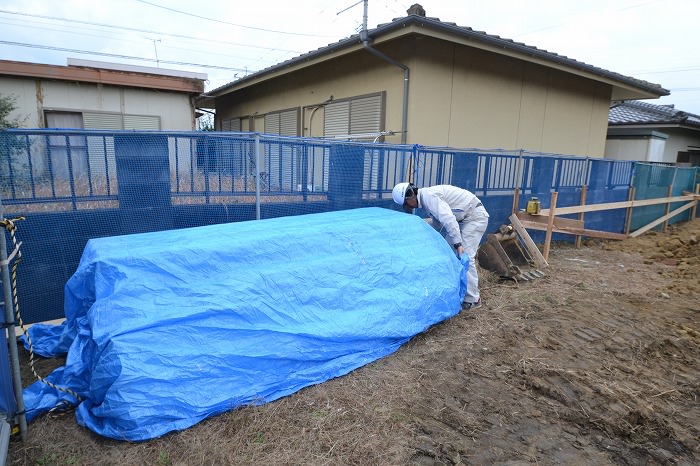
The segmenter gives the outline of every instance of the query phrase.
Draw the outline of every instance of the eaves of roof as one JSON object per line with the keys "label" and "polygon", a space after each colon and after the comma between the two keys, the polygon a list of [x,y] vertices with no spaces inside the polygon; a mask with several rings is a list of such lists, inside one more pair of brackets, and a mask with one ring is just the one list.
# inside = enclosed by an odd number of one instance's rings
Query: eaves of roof
{"label": "eaves of roof", "polygon": [[[432,18],[415,15],[410,15],[379,26],[366,32],[370,43],[377,42],[392,34],[396,36],[417,33],[428,35],[435,34],[443,34],[457,41],[467,41],[473,46],[489,49],[497,53],[513,56],[588,77],[592,79],[606,82],[617,88],[643,94],[633,98],[655,98],[671,94],[668,90],[656,84],[630,77],[587,64],[564,56],[498,36],[445,22]],[[357,34],[329,45],[261,70],[208,92],[204,95],[211,97],[217,97],[307,65],[313,62],[323,61],[345,51],[350,52],[362,45],[361,36]]]}
{"label": "eaves of roof", "polygon": [[682,127],[696,130],[700,130],[700,116],[675,109],[673,105],[657,105],[645,102],[635,101],[624,101],[620,102],[615,102],[611,105],[608,118],[608,125],[618,127],[662,127],[666,128],[673,127]]}
{"label": "eaves of roof", "polygon": [[204,91],[204,80],[191,78],[126,71],[98,68],[71,66],[63,66],[4,60],[0,60],[0,76],[33,79],[46,79],[63,81],[82,82],[128,87],[155,89],[165,91],[181,92],[198,95]]}

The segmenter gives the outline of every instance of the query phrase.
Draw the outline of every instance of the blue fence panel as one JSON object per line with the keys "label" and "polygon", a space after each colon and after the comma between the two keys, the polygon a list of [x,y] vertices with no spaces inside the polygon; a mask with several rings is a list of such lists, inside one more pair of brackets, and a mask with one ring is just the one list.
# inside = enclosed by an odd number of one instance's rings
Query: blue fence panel
{"label": "blue fence panel", "polygon": [[[17,227],[23,237],[24,260],[17,280],[25,302],[26,322],[62,317],[63,286],[74,271],[88,238],[320,212],[374,205],[398,210],[391,200],[391,190],[396,183],[409,180],[420,186],[451,184],[463,187],[478,195],[490,213],[489,231],[495,231],[511,215],[516,189],[519,193],[515,209],[523,209],[530,196],[539,196],[544,208],[549,207],[552,192],[559,192],[558,206],[579,205],[584,185],[587,189],[587,204],[626,200],[634,172],[638,198],[665,197],[671,184],[674,194],[693,189],[698,171],[674,171],[673,167],[617,161],[517,151],[440,148],[411,145],[393,145],[285,137],[257,133],[13,130],[0,132],[0,195],[8,215],[21,214],[28,218]],[[620,232],[624,227],[624,209],[591,213],[585,215],[586,228]],[[649,222],[636,208],[632,218],[639,223]],[[658,206],[652,215],[661,216],[666,206]]]}
{"label": "blue fence panel", "polygon": [[[17,413],[17,403],[14,394],[14,388],[12,382],[12,374],[10,366],[10,362],[8,346],[8,341],[4,328],[0,336],[0,422],[6,420],[12,420]],[[4,323],[4,317],[0,317],[2,320]]]}
{"label": "blue fence panel", "polygon": [[[637,163],[635,171],[634,182],[635,194],[634,199],[639,200],[668,197],[669,193],[669,188],[672,184],[676,168],[665,165],[655,164]],[[663,216],[666,208],[664,204],[658,204],[656,205],[637,207],[633,209],[631,223],[631,230],[635,230],[644,226]]]}

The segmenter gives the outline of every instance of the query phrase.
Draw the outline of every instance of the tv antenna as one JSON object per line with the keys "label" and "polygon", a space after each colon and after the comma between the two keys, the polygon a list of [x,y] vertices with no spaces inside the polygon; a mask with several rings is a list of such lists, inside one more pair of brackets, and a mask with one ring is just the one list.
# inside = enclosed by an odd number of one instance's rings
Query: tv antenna
{"label": "tv antenna", "polygon": [[367,27],[368,5],[368,0],[361,0],[357,2],[336,13],[337,16],[349,10],[362,3],[364,3],[364,9],[362,26],[361,33],[362,36],[366,35]]}
{"label": "tv antenna", "polygon": [[156,42],[161,42],[161,40],[159,39],[147,38],[147,39],[152,41],[154,46],[156,61],[158,69],[159,67],[159,59],[158,55]]}

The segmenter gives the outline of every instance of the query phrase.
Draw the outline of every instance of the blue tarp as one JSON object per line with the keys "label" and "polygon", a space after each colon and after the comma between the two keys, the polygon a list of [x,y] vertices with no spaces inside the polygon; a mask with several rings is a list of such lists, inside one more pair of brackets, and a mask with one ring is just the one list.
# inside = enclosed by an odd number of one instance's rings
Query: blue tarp
{"label": "blue tarp", "polygon": [[76,422],[103,436],[138,442],[192,426],[203,419],[243,405],[268,402],[341,375],[393,352],[415,335],[458,313],[466,289],[465,274],[467,259],[458,260],[445,240],[419,217],[383,208],[365,208],[342,211],[95,239],[88,241],[77,270],[65,286],[65,321],[60,325],[36,324],[29,329],[35,352],[49,357],[67,353],[66,364],[49,375],[48,381],[78,393],[80,401],[39,381],[24,390],[28,420],[64,401],[77,403]]}

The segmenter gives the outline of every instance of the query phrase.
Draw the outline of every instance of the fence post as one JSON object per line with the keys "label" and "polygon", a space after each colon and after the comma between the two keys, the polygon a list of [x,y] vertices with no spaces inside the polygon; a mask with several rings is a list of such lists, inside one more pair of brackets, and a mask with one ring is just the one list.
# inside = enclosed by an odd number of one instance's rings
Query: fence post
{"label": "fence post", "polygon": [[256,133],[254,139],[255,170],[255,192],[256,220],[261,220],[261,205],[260,182],[260,167],[261,163],[260,158],[261,153],[260,146],[260,137],[259,133]]}
{"label": "fence post", "polygon": [[[587,199],[587,187],[584,183],[582,186],[580,197],[580,205],[582,206],[586,205]],[[577,249],[581,247],[582,235],[576,235],[575,240],[575,246]],[[585,216],[585,212],[580,212],[578,215],[578,219],[582,222],[584,222]]]}
{"label": "fence post", "polygon": [[[626,217],[624,231],[625,235],[629,235],[631,227],[633,211],[635,209],[632,207],[628,207],[626,210]],[[630,186],[628,193],[628,201],[631,201],[635,199],[635,186]]]}
{"label": "fence post", "polygon": [[419,165],[418,160],[418,150],[421,146],[414,144],[411,149],[411,155],[409,156],[409,160],[407,172],[408,178],[407,182],[414,184],[421,184],[425,182],[425,180],[417,180],[418,168]]}
{"label": "fence post", "polygon": [[521,190],[523,192],[525,191],[523,187],[524,182],[523,178],[524,170],[523,149],[518,150],[518,155],[516,167],[516,172],[514,182],[514,192],[512,209],[512,213],[515,214],[519,210]]}
{"label": "fence post", "polygon": [[[13,414],[18,416],[21,437],[24,442],[27,438],[27,426],[19,360],[15,330],[15,316],[12,290],[10,284],[10,278],[9,267],[6,261],[8,257],[6,237],[4,231],[0,231],[0,260],[2,260],[1,271],[1,278],[3,294],[4,299],[2,304],[4,311],[2,318],[3,328],[3,336],[7,335],[7,346],[9,351],[12,375],[12,382],[17,410]],[[0,198],[0,221],[4,222],[5,218],[3,212],[2,203]]]}

